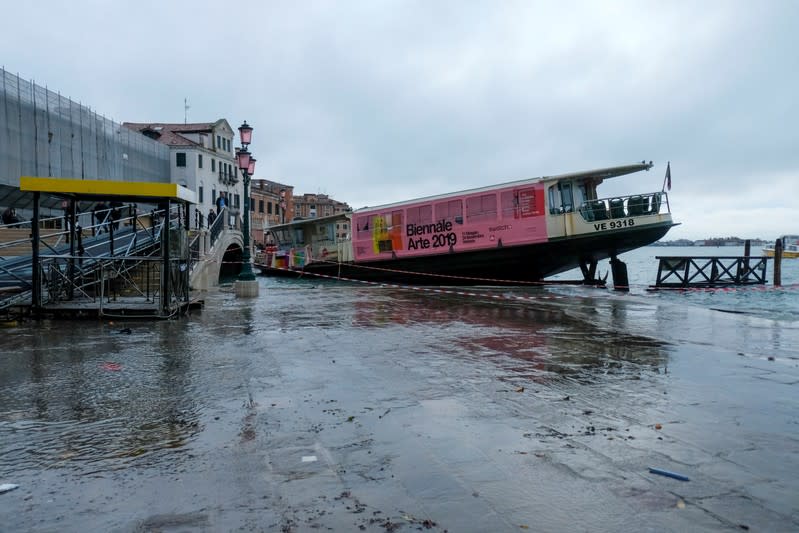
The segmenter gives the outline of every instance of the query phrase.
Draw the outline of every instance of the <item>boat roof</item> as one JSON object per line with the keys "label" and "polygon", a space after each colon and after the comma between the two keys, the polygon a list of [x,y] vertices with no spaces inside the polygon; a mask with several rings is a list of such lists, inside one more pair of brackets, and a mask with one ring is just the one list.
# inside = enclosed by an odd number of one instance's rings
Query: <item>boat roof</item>
{"label": "boat roof", "polygon": [[487,186],[432,196],[424,197],[376,206],[360,208],[352,211],[324,217],[299,219],[265,228],[265,232],[287,227],[294,227],[312,223],[321,223],[334,222],[338,220],[347,219],[355,214],[421,202],[441,199],[500,188],[536,183],[547,181],[555,181],[567,179],[595,178],[600,180],[619,176],[650,169],[654,163],[642,161],[643,162],[633,164],[574,172],[551,176],[545,176],[518,180]]}
{"label": "boat roof", "polygon": [[353,213],[361,213],[429,201],[437,200],[501,188],[552,181],[592,178],[602,180],[650,169],[654,164],[650,161],[643,161],[639,163],[574,172],[557,175],[523,179],[475,188],[407,200],[391,203],[365,207],[354,210]]}
{"label": "boat roof", "polygon": [[269,226],[263,229],[266,233],[280,228],[310,224],[323,224],[346,220],[349,220],[349,216],[352,212],[342,212],[337,214],[320,217],[316,217],[295,219],[289,222]]}
{"label": "boat roof", "polygon": [[195,193],[187,188],[175,183],[143,182],[103,180],[89,180],[58,178],[31,177],[23,176],[20,180],[20,191],[48,193],[56,196],[91,199],[98,198],[116,198],[120,200],[145,202],[159,200],[169,200],[184,203],[195,203]]}

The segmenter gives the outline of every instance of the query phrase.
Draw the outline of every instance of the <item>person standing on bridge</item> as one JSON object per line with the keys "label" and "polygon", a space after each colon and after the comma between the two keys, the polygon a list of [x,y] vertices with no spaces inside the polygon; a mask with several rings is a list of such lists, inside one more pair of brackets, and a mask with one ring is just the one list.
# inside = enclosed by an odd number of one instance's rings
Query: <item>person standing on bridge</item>
{"label": "person standing on bridge", "polygon": [[102,201],[95,204],[93,211],[93,217],[95,222],[95,226],[93,229],[93,234],[98,234],[102,233],[105,227],[106,223],[107,211],[106,204]]}
{"label": "person standing on bridge", "polygon": [[113,201],[108,205],[110,205],[111,211],[112,226],[114,231],[118,230],[120,225],[121,215],[122,217],[121,209],[123,204],[118,201]]}
{"label": "person standing on bridge", "polygon": [[14,207],[8,207],[3,211],[2,216],[2,224],[9,225],[17,223],[21,221],[17,215]]}

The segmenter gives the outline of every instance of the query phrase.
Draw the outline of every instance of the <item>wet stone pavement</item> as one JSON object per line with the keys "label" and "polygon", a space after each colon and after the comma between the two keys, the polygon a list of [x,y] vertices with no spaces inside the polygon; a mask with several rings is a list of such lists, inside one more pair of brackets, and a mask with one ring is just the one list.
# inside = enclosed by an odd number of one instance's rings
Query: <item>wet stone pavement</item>
{"label": "wet stone pavement", "polygon": [[[205,311],[183,320],[157,323],[124,321],[23,323],[0,331],[0,482],[20,487],[0,495],[0,531],[103,531],[126,532],[241,531],[303,532],[308,531],[796,531],[799,527],[799,325],[670,304],[599,290],[564,288],[513,291],[529,298],[520,302],[489,298],[509,290],[484,290],[486,297],[319,283],[261,279],[260,299],[240,300],[227,288],[207,295]],[[651,473],[650,466],[682,474],[689,482]]]}

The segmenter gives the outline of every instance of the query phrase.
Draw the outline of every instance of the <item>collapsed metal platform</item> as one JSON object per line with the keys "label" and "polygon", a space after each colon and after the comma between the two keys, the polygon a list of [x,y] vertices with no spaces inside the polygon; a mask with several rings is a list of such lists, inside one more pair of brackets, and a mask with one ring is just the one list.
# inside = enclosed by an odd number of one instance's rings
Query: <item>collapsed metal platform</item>
{"label": "collapsed metal platform", "polygon": [[[189,294],[190,247],[188,243],[191,206],[195,201],[194,192],[177,184],[165,183],[26,177],[20,179],[20,190],[33,193],[34,200],[31,233],[32,252],[31,257],[30,312],[34,317],[49,316],[68,318],[99,316],[124,316],[128,318],[171,318],[203,305],[199,300],[192,301]],[[70,246],[55,249],[49,245],[43,254],[40,229],[39,200],[42,194],[63,198],[66,241]],[[76,207],[78,202],[101,202],[130,205],[130,216],[104,220],[100,232],[91,227],[92,247],[84,246],[83,236],[87,229],[76,224]],[[139,204],[154,205],[153,209],[144,214],[133,208]]]}

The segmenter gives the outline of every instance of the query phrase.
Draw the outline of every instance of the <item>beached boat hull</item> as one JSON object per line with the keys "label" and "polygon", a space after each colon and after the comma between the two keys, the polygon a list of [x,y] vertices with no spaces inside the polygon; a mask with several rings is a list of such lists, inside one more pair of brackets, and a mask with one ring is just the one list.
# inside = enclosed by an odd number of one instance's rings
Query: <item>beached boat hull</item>
{"label": "beached boat hull", "polygon": [[[255,266],[268,275],[303,275],[312,274],[365,281],[441,285],[508,285],[540,281],[551,276],[580,266],[584,283],[597,283],[597,262],[658,241],[673,225],[666,191],[602,198],[597,194],[597,185],[606,179],[649,169],[653,164],[642,162],[629,165],[523,180],[367,208],[316,219],[297,220],[269,228],[274,241],[272,252],[256,257]],[[336,233],[340,228],[347,231],[343,237]]]}
{"label": "beached boat hull", "polygon": [[628,230],[620,230],[609,234],[571,237],[553,241],[526,245],[499,247],[488,250],[371,261],[365,263],[339,262],[313,262],[300,269],[277,268],[261,264],[256,264],[263,274],[295,277],[303,275],[316,275],[376,282],[386,282],[403,284],[450,285],[510,285],[540,281],[547,277],[593,262],[597,262],[652,243],[663,237],[673,225],[669,222],[661,225],[651,225]]}

